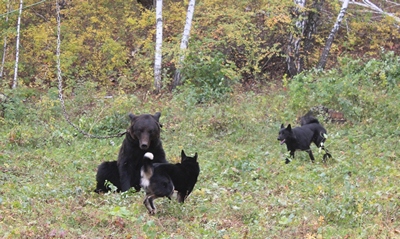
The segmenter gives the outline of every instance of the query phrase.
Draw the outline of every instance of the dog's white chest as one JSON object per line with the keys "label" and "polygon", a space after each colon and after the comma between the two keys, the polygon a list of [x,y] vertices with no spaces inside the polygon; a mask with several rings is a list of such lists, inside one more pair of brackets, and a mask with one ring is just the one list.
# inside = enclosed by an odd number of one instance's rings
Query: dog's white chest
{"label": "dog's white chest", "polygon": [[150,179],[149,175],[148,175],[142,171],[141,174],[141,183],[140,183],[143,188],[146,189],[150,184]]}

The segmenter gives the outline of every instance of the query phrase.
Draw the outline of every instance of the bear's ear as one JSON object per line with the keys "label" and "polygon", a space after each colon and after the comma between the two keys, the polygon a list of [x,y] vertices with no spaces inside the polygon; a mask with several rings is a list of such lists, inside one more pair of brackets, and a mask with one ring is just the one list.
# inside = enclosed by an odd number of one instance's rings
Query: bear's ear
{"label": "bear's ear", "polygon": [[281,129],[285,128],[283,123],[282,125],[281,123]]}
{"label": "bear's ear", "polygon": [[136,116],[134,114],[130,113],[129,116],[129,117],[132,123],[136,118]]}
{"label": "bear's ear", "polygon": [[161,113],[160,112],[156,112],[153,117],[158,121],[156,122],[158,122],[161,115]]}
{"label": "bear's ear", "polygon": [[291,124],[288,124],[287,128],[290,132],[291,130]]}

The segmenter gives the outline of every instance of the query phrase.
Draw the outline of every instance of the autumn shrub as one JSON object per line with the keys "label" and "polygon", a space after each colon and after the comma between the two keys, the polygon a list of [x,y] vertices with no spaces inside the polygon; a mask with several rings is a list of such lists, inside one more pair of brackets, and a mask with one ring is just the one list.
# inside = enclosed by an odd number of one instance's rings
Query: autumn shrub
{"label": "autumn shrub", "polygon": [[383,52],[381,59],[372,59],[364,63],[359,59],[352,59],[347,57],[340,59],[340,66],[336,69],[325,71],[313,70],[301,73],[288,82],[289,92],[291,99],[290,104],[293,109],[304,111],[314,106],[323,105],[329,108],[342,111],[347,119],[355,122],[377,120],[386,120],[390,122],[396,121],[399,116],[398,110],[396,110],[398,102],[389,101],[385,98],[399,97],[400,58],[392,52]]}
{"label": "autumn shrub", "polygon": [[34,112],[34,109],[28,104],[30,100],[38,97],[39,93],[36,89],[21,86],[17,92],[17,90],[10,90],[8,89],[4,90],[4,94],[3,99],[0,103],[1,107],[0,108],[1,112],[0,116],[3,116],[5,120],[12,122],[22,122],[28,119],[29,115]]}
{"label": "autumn shrub", "polygon": [[186,57],[183,69],[182,70],[183,81],[184,85],[190,92],[186,92],[192,95],[196,102],[206,102],[212,100],[222,100],[228,93],[232,91],[232,85],[237,81],[237,77],[234,73],[234,67],[226,60],[224,55],[220,52],[212,53],[214,52],[193,51]]}
{"label": "autumn shrub", "polygon": [[191,40],[197,36],[202,43],[199,47],[204,46],[223,53],[226,59],[235,64],[236,71],[241,77],[240,81],[255,80],[264,80],[275,74],[277,69],[276,65],[282,55],[282,45],[280,39],[287,34],[287,27],[290,22],[287,6],[288,1],[278,3],[269,1],[248,2],[244,1],[229,2],[218,0],[217,1],[203,2],[199,3],[197,9],[202,9],[197,12],[196,21],[196,31]]}
{"label": "autumn shrub", "polygon": [[121,132],[124,132],[129,124],[129,122],[128,117],[126,112],[122,113],[118,112],[114,112],[110,115],[108,115],[104,117],[101,121],[94,125],[93,132],[93,133],[101,135],[104,134],[117,134]]}

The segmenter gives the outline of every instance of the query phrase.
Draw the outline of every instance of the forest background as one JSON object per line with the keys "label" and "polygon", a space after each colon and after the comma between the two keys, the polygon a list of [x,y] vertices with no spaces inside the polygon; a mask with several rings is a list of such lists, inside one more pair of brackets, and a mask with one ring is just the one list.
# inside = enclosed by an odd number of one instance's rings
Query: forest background
{"label": "forest background", "polygon": [[[125,131],[128,124],[127,115],[130,111],[136,114],[162,112],[164,147],[171,162],[178,162],[180,150],[185,149],[189,155],[198,152],[202,170],[196,189],[184,205],[160,199],[155,202],[161,211],[155,216],[148,215],[142,203],[143,193],[132,193],[98,195],[93,193],[97,165],[103,161],[115,160],[122,138],[94,139],[85,137],[67,123],[59,100],[57,76],[57,25],[55,1],[25,0],[21,16],[17,87],[12,89],[16,60],[16,41],[20,2],[13,0],[0,0],[0,34],[2,62],[0,88],[0,235],[6,238],[123,238],[395,238],[400,236],[399,174],[400,96],[400,34],[399,27],[400,3],[393,1],[372,1],[379,10],[365,7],[370,1],[351,1],[330,50],[326,66],[316,70],[323,49],[341,8],[342,1],[307,0],[304,8],[299,9],[294,0],[226,1],[212,0],[196,2],[188,47],[182,67],[182,84],[173,89],[173,77],[181,55],[180,44],[186,16],[187,1],[168,1],[163,4],[162,91],[154,94],[155,12],[151,1],[61,1],[61,68],[66,109],[69,119],[79,128],[96,135],[110,135]],[[284,166],[285,150],[275,138],[281,123],[296,123],[297,118],[313,107],[321,105],[340,113],[341,124],[333,123],[329,115],[317,115],[330,133],[327,144],[334,157],[330,162],[310,164],[305,153],[296,153],[296,161]],[[291,57],[302,64],[294,71],[288,63]],[[299,39],[299,51],[293,54],[293,39]],[[306,19],[308,23],[302,31],[298,27],[298,23]],[[314,149],[317,159],[323,157]]]}
{"label": "forest background", "polygon": [[[219,64],[212,74],[222,74],[227,81],[246,83],[280,81],[288,73],[287,60],[287,50],[291,36],[298,36],[302,42],[300,53],[304,63],[303,69],[310,69],[316,66],[327,38],[334,24],[342,3],[338,1],[309,1],[306,7],[296,14],[294,1],[209,1],[197,3],[190,38],[190,46],[184,68],[195,67],[186,78],[193,78],[194,72],[201,74],[211,66],[211,59]],[[85,1],[74,2],[66,0],[60,2],[62,10],[61,49],[62,54],[61,65],[66,88],[70,91],[79,84],[90,83],[107,90],[122,89],[131,92],[139,88],[151,89],[154,78],[153,73],[155,30],[155,12],[147,10],[138,2],[114,1],[100,1],[95,4]],[[55,58],[57,33],[55,1],[25,1],[21,19],[20,55],[18,77],[21,85],[45,89],[55,86],[56,72]],[[327,68],[338,66],[338,59],[345,56],[366,60],[380,55],[383,50],[398,52],[400,47],[398,25],[394,18],[384,14],[378,14],[367,8],[350,4],[346,16],[331,48]],[[168,89],[180,55],[179,47],[186,17],[187,3],[182,1],[170,1],[163,4],[163,88]],[[0,6],[1,16],[1,41],[7,40],[2,84],[10,84],[14,73],[16,29],[20,2],[4,0]],[[301,36],[294,24],[303,18],[310,19],[313,30],[308,31],[311,37]],[[398,10],[398,4],[382,0],[378,5],[384,10],[390,12]],[[13,12],[7,15],[7,6]]]}

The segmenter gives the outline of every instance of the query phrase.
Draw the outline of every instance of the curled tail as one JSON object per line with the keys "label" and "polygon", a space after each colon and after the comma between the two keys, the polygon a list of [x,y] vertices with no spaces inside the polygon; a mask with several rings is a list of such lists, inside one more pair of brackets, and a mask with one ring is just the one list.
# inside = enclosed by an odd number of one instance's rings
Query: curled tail
{"label": "curled tail", "polygon": [[312,111],[309,111],[308,113],[300,118],[300,125],[302,126],[308,124],[315,123],[319,124],[320,123],[316,117],[315,118]]}
{"label": "curled tail", "polygon": [[146,189],[150,184],[150,178],[151,178],[153,174],[154,168],[152,161],[154,159],[154,155],[152,153],[148,152],[144,154],[143,161],[143,165],[141,169],[141,179],[140,184],[142,188]]}

